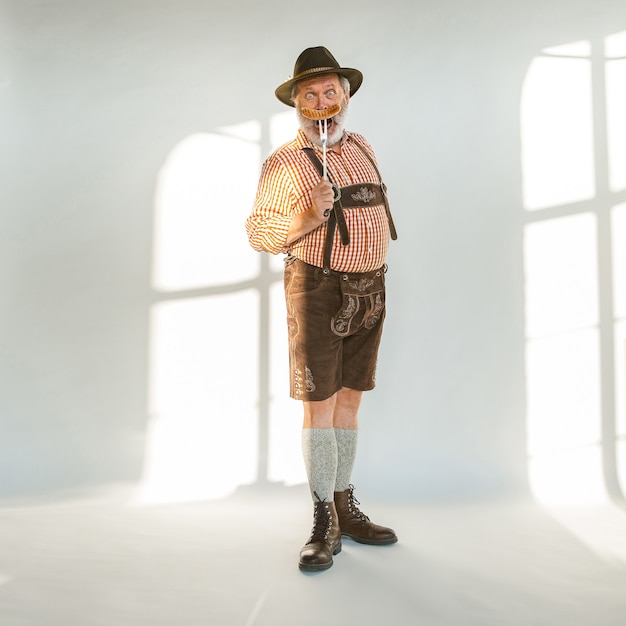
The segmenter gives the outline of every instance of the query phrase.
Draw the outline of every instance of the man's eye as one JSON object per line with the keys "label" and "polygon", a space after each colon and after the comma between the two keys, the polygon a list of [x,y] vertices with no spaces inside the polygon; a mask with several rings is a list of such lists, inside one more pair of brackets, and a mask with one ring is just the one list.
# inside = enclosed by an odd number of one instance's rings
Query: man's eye
{"label": "man's eye", "polygon": [[312,93],[308,93],[305,95],[305,99],[311,100],[314,97]]}
{"label": "man's eye", "polygon": [[329,90],[327,93],[327,95],[332,97],[332,96],[336,95],[336,91],[334,90]]}

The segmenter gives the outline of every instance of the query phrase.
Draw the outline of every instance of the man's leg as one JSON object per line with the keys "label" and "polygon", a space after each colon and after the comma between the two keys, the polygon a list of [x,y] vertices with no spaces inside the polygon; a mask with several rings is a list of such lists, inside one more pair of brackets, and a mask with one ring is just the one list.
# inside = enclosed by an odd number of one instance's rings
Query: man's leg
{"label": "man's leg", "polygon": [[302,444],[303,456],[314,507],[314,521],[311,536],[301,551],[299,566],[302,570],[312,571],[328,569],[333,563],[333,556],[341,551],[341,535],[334,500],[334,492],[337,470],[337,444],[333,427],[333,416],[336,404],[337,393],[325,400],[303,402],[304,412],[304,421],[302,435]]}
{"label": "man's leg", "polygon": [[337,468],[337,445],[333,425],[333,415],[336,405],[337,393],[326,400],[309,402],[303,402],[304,412],[304,422],[302,436],[303,456],[311,493],[314,500],[321,500],[332,501],[335,484]]}
{"label": "man's leg", "polygon": [[356,438],[358,423],[358,413],[362,392],[346,388],[342,389],[326,400],[313,402],[304,402],[304,422],[302,436],[303,455],[311,492],[314,499],[332,501],[334,491],[341,491],[348,488],[356,454]]}
{"label": "man's leg", "polygon": [[334,491],[345,491],[350,485],[352,472],[356,456],[358,433],[358,412],[363,392],[343,387],[337,394],[337,399],[333,416],[333,422],[338,454],[338,463]]}
{"label": "man's leg", "polygon": [[398,540],[394,530],[373,523],[358,508],[359,503],[354,496],[354,488],[351,484],[351,474],[356,456],[358,425],[358,413],[362,392],[343,387],[337,394],[333,418],[338,454],[338,458],[334,498],[339,520],[342,535],[347,536],[358,542],[376,545],[392,544]]}
{"label": "man's leg", "polygon": [[304,459],[311,493],[315,499],[332,500],[334,491],[342,491],[348,488],[356,455],[358,420],[358,412],[363,392],[347,388],[343,388],[327,400],[314,402],[304,402],[304,424],[302,436]]}

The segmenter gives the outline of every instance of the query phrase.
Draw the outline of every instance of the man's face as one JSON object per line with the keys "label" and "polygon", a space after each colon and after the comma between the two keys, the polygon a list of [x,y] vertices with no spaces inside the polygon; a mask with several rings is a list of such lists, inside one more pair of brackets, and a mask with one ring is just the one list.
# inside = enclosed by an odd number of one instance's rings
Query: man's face
{"label": "man's face", "polygon": [[328,140],[329,147],[335,144],[342,138],[346,116],[349,95],[344,92],[337,74],[328,74],[300,81],[297,86],[294,100],[300,127],[310,141],[317,145],[321,145],[319,133],[319,122],[304,117],[301,113],[302,108],[316,109],[320,110],[339,104],[342,108],[341,112],[334,117],[327,120]]}

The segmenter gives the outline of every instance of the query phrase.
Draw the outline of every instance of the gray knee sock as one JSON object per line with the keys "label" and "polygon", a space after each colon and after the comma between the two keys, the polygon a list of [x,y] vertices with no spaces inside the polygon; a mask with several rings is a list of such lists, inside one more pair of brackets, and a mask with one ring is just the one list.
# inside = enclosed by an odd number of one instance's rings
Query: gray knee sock
{"label": "gray knee sock", "polygon": [[326,429],[302,429],[302,447],[304,461],[312,497],[314,501],[324,501],[333,502],[337,470],[337,445],[333,428]]}
{"label": "gray knee sock", "polygon": [[335,491],[344,491],[349,488],[354,462],[356,457],[358,433],[357,429],[335,429],[335,435],[337,443],[338,457],[337,477],[336,478]]}

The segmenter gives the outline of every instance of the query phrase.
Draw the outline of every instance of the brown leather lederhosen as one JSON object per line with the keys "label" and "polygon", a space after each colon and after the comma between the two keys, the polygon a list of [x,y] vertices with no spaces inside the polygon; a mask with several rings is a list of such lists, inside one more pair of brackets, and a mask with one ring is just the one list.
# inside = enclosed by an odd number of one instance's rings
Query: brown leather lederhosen
{"label": "brown leather lederhosen", "polygon": [[[341,240],[344,246],[350,244],[350,238],[343,210],[368,205],[384,204],[389,226],[391,238],[396,241],[397,235],[391,214],[386,193],[386,187],[383,181],[376,163],[365,149],[359,142],[352,138],[354,142],[372,164],[379,178],[379,184],[367,183],[359,183],[340,188],[337,188],[327,174],[328,181],[340,192],[336,194],[332,212],[328,220],[323,259],[323,269],[326,271],[330,270],[330,264],[333,241],[336,227],[338,227]],[[309,147],[301,148],[315,167],[322,178],[323,175],[323,166],[313,149]]]}

